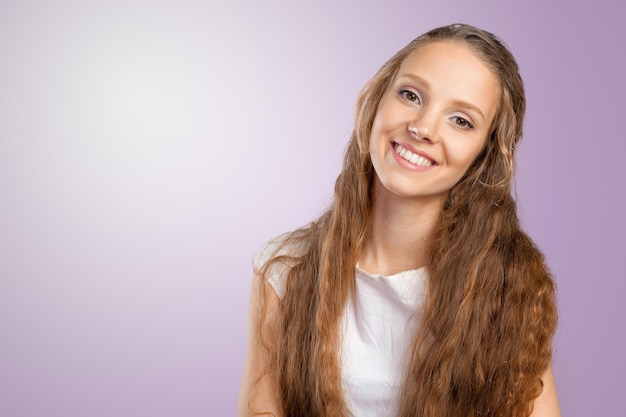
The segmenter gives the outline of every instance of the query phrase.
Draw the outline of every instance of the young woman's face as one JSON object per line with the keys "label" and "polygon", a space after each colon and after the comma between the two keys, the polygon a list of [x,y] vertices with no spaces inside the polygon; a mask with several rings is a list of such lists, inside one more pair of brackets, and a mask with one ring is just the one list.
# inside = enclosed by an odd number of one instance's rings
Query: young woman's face
{"label": "young woman's face", "polygon": [[370,138],[370,154],[378,180],[376,186],[401,197],[429,199],[443,203],[452,187],[458,182],[485,145],[498,103],[499,93],[497,80],[485,63],[466,45],[442,41],[438,41],[418,47],[401,65],[396,76],[382,97],[374,121]]}

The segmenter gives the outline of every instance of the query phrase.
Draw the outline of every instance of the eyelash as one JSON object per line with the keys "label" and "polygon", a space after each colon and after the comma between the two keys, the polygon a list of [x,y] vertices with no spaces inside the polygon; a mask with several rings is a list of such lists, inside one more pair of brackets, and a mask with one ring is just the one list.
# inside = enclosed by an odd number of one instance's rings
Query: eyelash
{"label": "eyelash", "polygon": [[[474,126],[470,121],[463,117],[456,115],[452,116],[453,124],[458,127],[462,129],[472,129],[475,127]],[[461,120],[463,124],[462,126],[457,123]]]}
{"label": "eyelash", "polygon": [[[419,94],[412,90],[408,89],[400,89],[399,94],[403,99],[412,103],[418,104],[422,104]],[[474,126],[467,118],[460,116],[456,115],[452,116],[453,124],[457,127],[461,129],[465,129],[469,130],[474,128]],[[411,95],[415,97],[411,100],[408,96]],[[457,124],[461,121],[462,125]]]}
{"label": "eyelash", "polygon": [[[399,91],[399,95],[400,95],[406,100],[412,103],[421,104],[421,99],[419,95],[415,91],[407,89],[402,89]],[[409,100],[408,95],[412,95],[416,97],[414,99],[410,99]]]}

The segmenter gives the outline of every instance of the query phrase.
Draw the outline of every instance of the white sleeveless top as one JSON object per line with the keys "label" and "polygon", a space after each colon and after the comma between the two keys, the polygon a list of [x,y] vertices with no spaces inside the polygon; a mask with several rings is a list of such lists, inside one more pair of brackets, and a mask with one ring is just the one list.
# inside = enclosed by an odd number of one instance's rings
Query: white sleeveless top
{"label": "white sleeveless top", "polygon": [[[407,362],[407,348],[415,331],[415,313],[423,302],[427,286],[427,274],[425,268],[401,272],[390,276],[366,273],[357,266],[355,270],[356,278],[355,294],[347,303],[342,320],[341,358],[342,362],[342,383],[346,402],[354,417],[393,417],[397,414],[399,389],[403,378],[404,366]],[[284,297],[288,266],[281,265],[269,272],[268,280],[280,298]],[[255,256],[254,265],[258,269],[273,256],[284,235],[270,242]]]}

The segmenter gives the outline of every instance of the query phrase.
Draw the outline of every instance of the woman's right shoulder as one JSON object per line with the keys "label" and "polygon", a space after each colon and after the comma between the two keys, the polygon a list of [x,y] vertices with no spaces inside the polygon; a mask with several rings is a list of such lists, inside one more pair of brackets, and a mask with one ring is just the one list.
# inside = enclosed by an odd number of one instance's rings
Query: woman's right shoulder
{"label": "woman's right shoulder", "polygon": [[304,238],[301,230],[284,233],[271,239],[263,245],[253,258],[253,266],[255,274],[263,277],[274,289],[280,298],[284,297],[286,286],[287,274],[301,256],[305,253],[308,246],[306,237]]}

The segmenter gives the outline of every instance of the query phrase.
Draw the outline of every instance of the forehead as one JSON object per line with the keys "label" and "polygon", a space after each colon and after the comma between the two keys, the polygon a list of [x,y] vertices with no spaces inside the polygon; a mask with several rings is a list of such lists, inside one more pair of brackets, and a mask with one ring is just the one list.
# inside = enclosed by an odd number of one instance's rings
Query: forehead
{"label": "forehead", "polygon": [[414,77],[422,82],[429,93],[443,99],[465,101],[473,104],[480,108],[485,116],[494,115],[500,93],[499,80],[485,61],[468,45],[460,42],[446,41],[434,41],[419,46],[403,60],[396,75],[396,79],[401,78]]}

